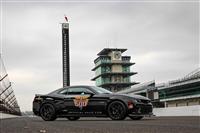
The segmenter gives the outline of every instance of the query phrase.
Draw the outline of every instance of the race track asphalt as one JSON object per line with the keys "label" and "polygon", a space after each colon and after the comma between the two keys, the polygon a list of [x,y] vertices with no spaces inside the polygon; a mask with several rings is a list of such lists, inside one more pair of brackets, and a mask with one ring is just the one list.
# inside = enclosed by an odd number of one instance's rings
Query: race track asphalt
{"label": "race track asphalt", "polygon": [[130,119],[127,118],[126,120],[122,121],[113,121],[108,118],[81,118],[80,120],[76,121],[70,121],[64,118],[49,122],[45,121],[38,117],[21,117],[19,118],[12,118],[0,120],[0,132],[3,133],[200,133],[200,117],[156,117],[146,118],[138,121],[134,121]]}

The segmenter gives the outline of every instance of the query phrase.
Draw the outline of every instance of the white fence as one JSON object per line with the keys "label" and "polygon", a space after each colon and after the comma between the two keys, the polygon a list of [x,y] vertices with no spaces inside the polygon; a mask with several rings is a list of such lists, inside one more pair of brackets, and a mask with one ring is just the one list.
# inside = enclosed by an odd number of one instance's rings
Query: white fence
{"label": "white fence", "polygon": [[153,111],[154,115],[159,116],[200,116],[200,105],[197,105],[193,106],[189,106],[175,107],[159,108],[154,108]]}
{"label": "white fence", "polygon": [[[200,116],[200,105],[195,105],[197,106],[189,106],[175,107],[159,108],[154,108],[153,111],[154,115],[159,116]],[[10,118],[21,117],[19,116],[9,114],[1,113],[0,111],[0,119]]]}

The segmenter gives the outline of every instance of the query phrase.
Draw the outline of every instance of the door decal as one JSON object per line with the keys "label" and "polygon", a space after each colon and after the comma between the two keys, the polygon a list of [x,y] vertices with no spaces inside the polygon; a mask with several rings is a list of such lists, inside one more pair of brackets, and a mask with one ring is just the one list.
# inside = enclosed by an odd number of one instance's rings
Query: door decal
{"label": "door decal", "polygon": [[77,107],[82,108],[82,107],[86,107],[88,104],[89,99],[87,98],[90,96],[76,96],[74,100],[72,101],[74,101],[74,105]]}

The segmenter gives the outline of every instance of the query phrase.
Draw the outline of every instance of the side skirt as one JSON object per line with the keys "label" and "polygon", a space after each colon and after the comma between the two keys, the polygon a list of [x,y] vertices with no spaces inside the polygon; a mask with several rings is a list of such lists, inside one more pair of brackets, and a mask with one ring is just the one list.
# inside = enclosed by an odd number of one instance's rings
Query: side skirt
{"label": "side skirt", "polygon": [[77,112],[75,113],[69,113],[65,114],[67,113],[63,114],[58,114],[57,117],[62,117],[73,116],[86,117],[107,117],[107,114],[103,114],[91,112],[83,112],[85,113],[81,112]]}

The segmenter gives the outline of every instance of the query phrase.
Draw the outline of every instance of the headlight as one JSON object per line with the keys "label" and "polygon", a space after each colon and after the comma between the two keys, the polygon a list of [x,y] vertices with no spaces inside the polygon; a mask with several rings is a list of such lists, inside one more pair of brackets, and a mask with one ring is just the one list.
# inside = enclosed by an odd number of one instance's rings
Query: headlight
{"label": "headlight", "polygon": [[135,102],[139,103],[148,104],[152,102],[149,100],[138,99],[134,99]]}
{"label": "headlight", "polygon": [[139,99],[134,99],[134,102],[141,103],[141,100]]}

